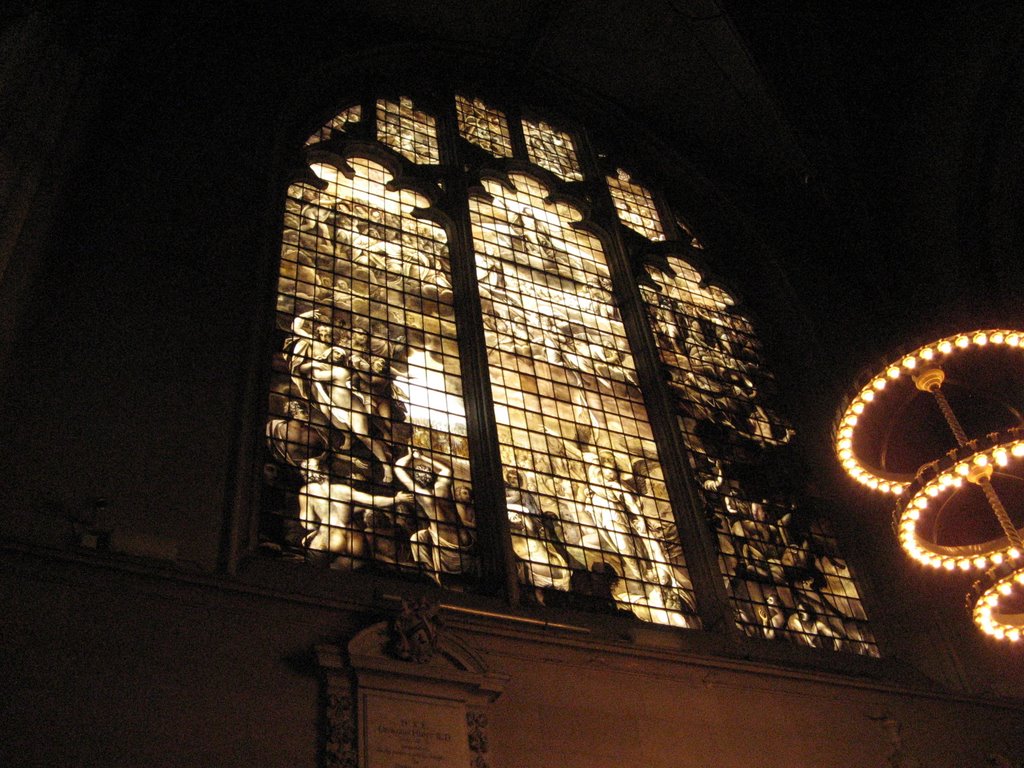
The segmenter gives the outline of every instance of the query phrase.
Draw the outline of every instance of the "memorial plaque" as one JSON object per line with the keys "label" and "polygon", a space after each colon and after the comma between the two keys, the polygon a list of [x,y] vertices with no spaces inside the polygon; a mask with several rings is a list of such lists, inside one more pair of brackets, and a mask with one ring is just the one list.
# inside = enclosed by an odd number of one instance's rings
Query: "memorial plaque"
{"label": "memorial plaque", "polygon": [[468,768],[469,761],[465,702],[365,689],[361,692],[363,768]]}

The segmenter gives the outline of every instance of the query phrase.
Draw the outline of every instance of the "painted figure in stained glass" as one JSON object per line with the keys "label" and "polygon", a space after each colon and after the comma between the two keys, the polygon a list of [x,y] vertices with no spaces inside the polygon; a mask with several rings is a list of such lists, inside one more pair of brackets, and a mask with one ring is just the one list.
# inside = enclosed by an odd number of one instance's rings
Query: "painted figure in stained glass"
{"label": "painted figure in stained glass", "polygon": [[670,545],[665,538],[677,536],[664,485],[641,480],[634,467],[660,467],[623,325],[612,299],[610,275],[599,239],[570,224],[580,216],[570,205],[548,201],[548,191],[532,176],[513,174],[510,186],[485,180],[490,197],[470,200],[484,326],[501,451],[508,477],[517,478],[506,493],[514,547],[519,563],[520,580],[543,598],[544,590],[576,590],[579,584],[607,583],[608,599],[643,619],[682,626],[696,625],[692,594],[678,543]]}
{"label": "painted figure in stained glass", "polygon": [[452,294],[444,229],[411,213],[430,204],[420,194],[389,188],[390,172],[373,161],[351,157],[347,165],[313,164],[323,188],[299,183],[290,188],[277,301],[281,351],[275,360],[267,434],[273,491],[265,495],[275,503],[281,532],[266,543],[336,568],[357,568],[372,563],[423,574],[434,581],[474,572],[474,526],[457,351]]}
{"label": "painted figure in stained glass", "polygon": [[698,272],[681,258],[671,256],[657,266],[647,265],[654,285],[641,286],[650,321],[675,398],[679,422],[719,545],[719,562],[740,629],[750,636],[877,654],[862,624],[864,617],[852,578],[840,574],[828,554],[832,546],[817,524],[797,514],[785,450],[793,431],[771,404],[771,382],[750,322],[735,310],[733,298],[721,288],[704,282]]}

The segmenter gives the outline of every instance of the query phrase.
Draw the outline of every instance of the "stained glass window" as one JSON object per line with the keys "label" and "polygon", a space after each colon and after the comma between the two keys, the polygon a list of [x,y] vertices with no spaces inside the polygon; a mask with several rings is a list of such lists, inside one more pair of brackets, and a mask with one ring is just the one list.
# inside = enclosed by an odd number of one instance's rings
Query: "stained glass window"
{"label": "stained glass window", "polygon": [[[708,584],[695,588],[684,555],[702,552],[700,543],[681,540],[678,524],[717,543],[716,565],[738,636],[878,656],[856,583],[821,515],[801,500],[802,479],[792,456],[793,429],[776,406],[775,386],[753,327],[729,295],[679,255],[628,254],[598,236],[615,225],[605,213],[584,214],[568,182],[584,180],[581,143],[543,121],[522,120],[524,145],[513,144],[505,114],[476,99],[453,95],[454,109],[433,117],[408,98],[376,101],[377,140],[406,160],[371,150],[350,131],[365,116],[357,106],[341,111],[309,139],[309,169],[317,180],[291,184],[286,200],[263,468],[261,542],[266,553],[337,569],[381,571],[450,589],[492,589],[495,576],[518,582],[519,600],[555,608],[597,610],[673,627],[699,629],[702,607],[722,594]],[[621,171],[589,180],[607,185],[618,221],[653,242],[670,237],[651,191]],[[683,442],[658,446],[646,403],[675,419]],[[476,472],[498,463],[477,506],[471,481],[470,444],[485,451]],[[457,135],[495,157],[493,169],[463,141],[445,142],[451,156],[441,165],[438,137]],[[685,252],[704,247],[685,222],[676,221]],[[670,495],[692,479],[700,507]],[[639,305],[630,258],[646,259]],[[455,175],[472,166],[461,200],[453,192]],[[643,339],[642,323],[625,326],[623,307],[634,321],[646,313],[651,335]],[[449,237],[459,221],[469,221],[471,238]],[[461,354],[472,353],[472,377],[464,381]],[[483,349],[467,350],[467,338],[482,339]]]}
{"label": "stained glass window", "polygon": [[316,163],[311,168],[326,185],[322,191],[304,183],[291,186],[287,200],[277,305],[279,352],[275,355],[266,435],[269,452],[267,494],[278,547],[314,562],[345,570],[373,566],[418,571],[439,582],[475,571],[475,530],[446,235],[441,227],[411,215],[412,209],[430,206],[427,200],[411,192],[386,189],[392,175],[371,160],[352,158],[347,169]]}
{"label": "stained glass window", "polygon": [[663,269],[652,265],[646,269],[659,288],[643,285],[641,290],[676,404],[678,423],[690,454],[690,464],[704,497],[708,520],[718,541],[719,567],[732,603],[737,626],[749,636],[877,656],[857,589],[834,540],[815,517],[798,507],[792,461],[785,450],[794,432],[773,406],[775,382],[764,364],[762,351],[749,321],[736,311],[729,292],[703,282],[697,270],[678,257],[668,257]]}
{"label": "stained glass window", "polygon": [[335,131],[340,132],[346,132],[350,126],[359,122],[361,118],[361,109],[359,105],[356,105],[344,110],[333,117],[306,140],[306,146],[330,139]]}
{"label": "stained glass window", "polygon": [[439,155],[436,124],[435,118],[427,113],[416,110],[412,101],[403,97],[397,102],[377,100],[377,130],[378,140],[390,147],[408,160],[415,163],[434,164],[439,163]]}
{"label": "stained glass window", "polygon": [[512,145],[505,115],[500,111],[489,107],[478,99],[469,99],[457,94],[455,98],[460,136],[498,157],[512,157]]}
{"label": "stained glass window", "polygon": [[578,181],[584,179],[572,138],[568,133],[556,130],[543,121],[534,122],[524,119],[522,124],[529,160],[566,181]]}
{"label": "stained glass window", "polygon": [[538,597],[551,590],[581,590],[595,597],[608,599],[646,620],[682,626],[696,625],[694,601],[642,396],[621,319],[612,302],[610,274],[598,239],[570,225],[580,217],[574,210],[546,202],[549,191],[531,177],[516,174],[511,189],[494,182],[484,184],[491,198],[469,200],[499,442],[505,471],[506,499],[521,582],[536,589]]}
{"label": "stained glass window", "polygon": [[620,221],[626,226],[643,236],[655,241],[664,240],[665,236],[652,195],[646,188],[633,182],[628,173],[619,169],[616,177],[608,177],[607,181],[613,202]]}

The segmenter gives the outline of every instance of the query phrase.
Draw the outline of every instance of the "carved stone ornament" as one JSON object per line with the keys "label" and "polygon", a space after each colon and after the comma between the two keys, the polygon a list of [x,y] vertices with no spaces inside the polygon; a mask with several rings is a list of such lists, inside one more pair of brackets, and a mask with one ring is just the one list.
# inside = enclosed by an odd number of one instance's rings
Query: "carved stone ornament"
{"label": "carved stone ornament", "polygon": [[358,633],[345,645],[325,644],[315,648],[323,682],[325,712],[322,747],[324,768],[395,768],[424,761],[454,768],[488,768],[487,706],[502,693],[507,677],[488,671],[479,656],[451,631],[439,632],[438,606],[418,601],[404,603],[400,614],[390,621],[375,623]]}
{"label": "carved stone ornament", "polygon": [[437,650],[443,623],[439,613],[439,605],[426,598],[407,600],[403,599],[401,611],[391,622],[391,641],[388,647],[390,653],[397,659],[423,664],[430,661]]}

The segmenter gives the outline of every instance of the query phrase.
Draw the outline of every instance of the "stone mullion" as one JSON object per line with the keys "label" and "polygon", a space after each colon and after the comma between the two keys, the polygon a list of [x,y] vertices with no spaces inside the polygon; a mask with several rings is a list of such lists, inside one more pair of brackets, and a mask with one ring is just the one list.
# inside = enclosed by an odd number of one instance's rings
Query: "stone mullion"
{"label": "stone mullion", "polygon": [[578,152],[585,176],[595,180],[590,184],[592,209],[591,218],[608,232],[606,253],[615,288],[615,298],[629,343],[659,456],[690,578],[693,584],[699,614],[705,629],[721,632],[736,643],[740,639],[731,614],[730,602],[720,573],[717,542],[703,520],[703,502],[687,460],[688,452],[679,430],[676,411],[663,371],[660,357],[648,320],[645,303],[639,289],[633,264],[621,233],[615,206],[603,174],[599,172],[585,137],[578,137]]}
{"label": "stone mullion", "polygon": [[504,495],[503,471],[491,389],[481,303],[476,273],[472,228],[469,211],[470,185],[460,153],[458,127],[453,94],[449,94],[448,106],[438,119],[438,138],[444,175],[445,195],[438,205],[449,219],[449,251],[466,415],[481,572],[481,586],[484,592],[506,595],[512,605],[518,604],[519,588]]}

